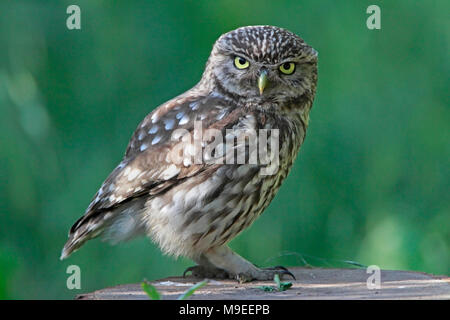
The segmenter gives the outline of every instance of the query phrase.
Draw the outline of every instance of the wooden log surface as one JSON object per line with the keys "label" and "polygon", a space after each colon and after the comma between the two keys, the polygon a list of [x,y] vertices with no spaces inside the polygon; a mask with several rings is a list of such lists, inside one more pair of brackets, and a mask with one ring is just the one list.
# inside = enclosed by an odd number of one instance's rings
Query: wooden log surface
{"label": "wooden log surface", "polygon": [[[450,299],[450,278],[446,276],[437,276],[419,272],[388,270],[381,270],[381,287],[377,289],[367,289],[367,279],[372,275],[367,273],[365,269],[341,269],[307,268],[292,267],[288,269],[295,275],[296,280],[286,279],[282,281],[292,282],[292,287],[285,291],[265,292],[259,286],[275,286],[275,282],[267,281],[259,281],[241,284],[233,280],[209,280],[207,285],[197,290],[189,299],[198,300],[218,299],[232,300],[236,299],[240,300],[291,299],[297,300],[304,299]],[[142,289],[140,283],[126,284],[78,295],[76,299],[108,300],[127,299],[149,299]],[[157,289],[163,299],[176,299],[189,288],[203,279],[198,279],[190,277],[171,277],[151,282]]]}

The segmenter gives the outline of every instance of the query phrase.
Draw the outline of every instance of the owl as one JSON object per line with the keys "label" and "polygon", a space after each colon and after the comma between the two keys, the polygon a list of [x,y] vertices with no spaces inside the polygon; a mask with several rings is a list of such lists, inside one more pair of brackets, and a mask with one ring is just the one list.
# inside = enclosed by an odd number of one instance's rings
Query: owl
{"label": "owl", "polygon": [[149,236],[167,255],[188,257],[197,264],[185,271],[197,277],[228,277],[244,281],[273,279],[274,275],[292,275],[285,267],[259,268],[231,250],[226,244],[254,222],[269,204],[289,172],[305,137],[317,83],[317,52],[296,34],[282,28],[271,26],[245,26],[224,34],[215,42],[200,81],[190,90],[161,105],[145,117],[134,132],[122,160],[103,183],[83,215],[70,229],[69,238],[62,251],[62,260],[89,240],[98,237],[115,244],[142,235]]}

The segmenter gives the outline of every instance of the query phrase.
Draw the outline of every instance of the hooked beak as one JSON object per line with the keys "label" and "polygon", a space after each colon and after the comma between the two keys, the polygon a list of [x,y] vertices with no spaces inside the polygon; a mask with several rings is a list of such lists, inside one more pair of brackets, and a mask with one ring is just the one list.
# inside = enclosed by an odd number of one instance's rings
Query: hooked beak
{"label": "hooked beak", "polygon": [[268,81],[267,76],[267,72],[266,70],[262,70],[258,79],[258,85],[259,91],[261,96],[262,95],[264,90],[267,85]]}

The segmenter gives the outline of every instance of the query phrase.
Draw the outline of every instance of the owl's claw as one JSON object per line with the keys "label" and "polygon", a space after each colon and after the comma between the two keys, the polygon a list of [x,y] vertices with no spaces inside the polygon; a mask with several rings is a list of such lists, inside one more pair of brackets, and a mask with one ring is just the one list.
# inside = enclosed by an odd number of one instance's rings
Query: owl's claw
{"label": "owl's claw", "polygon": [[286,268],[282,266],[274,266],[276,267],[265,268],[262,270],[267,270],[271,271],[271,270],[275,271],[275,274],[283,275],[287,275],[291,277],[292,277],[293,280],[296,280],[295,276]]}
{"label": "owl's claw", "polygon": [[183,273],[183,278],[185,278],[187,273],[190,272],[194,273],[193,272],[197,266],[192,266],[187,268],[186,268],[184,272]]}

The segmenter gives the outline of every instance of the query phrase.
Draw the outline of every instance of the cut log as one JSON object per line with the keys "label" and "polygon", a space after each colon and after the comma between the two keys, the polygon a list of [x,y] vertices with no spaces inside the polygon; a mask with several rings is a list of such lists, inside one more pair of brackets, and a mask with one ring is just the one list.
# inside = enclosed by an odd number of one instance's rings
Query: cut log
{"label": "cut log", "polygon": [[[283,279],[284,282],[292,282],[292,287],[285,291],[264,291],[260,286],[271,286],[276,287],[276,283],[269,281],[258,281],[241,284],[233,280],[209,280],[207,285],[197,290],[189,299],[196,300],[206,300],[210,299],[219,300],[244,300],[289,299],[297,300],[304,299],[450,299],[450,278],[446,276],[436,276],[419,272],[387,270],[381,270],[380,288],[369,289],[367,284],[368,278],[373,274],[368,274],[365,269],[340,269],[306,268],[293,267],[288,269],[295,275],[296,280]],[[108,300],[127,299],[150,299],[142,290],[141,283],[135,284],[126,284],[99,290],[89,293],[78,295],[76,299]],[[163,299],[176,299],[193,285],[203,280],[190,277],[171,277],[150,282],[158,291]]]}

